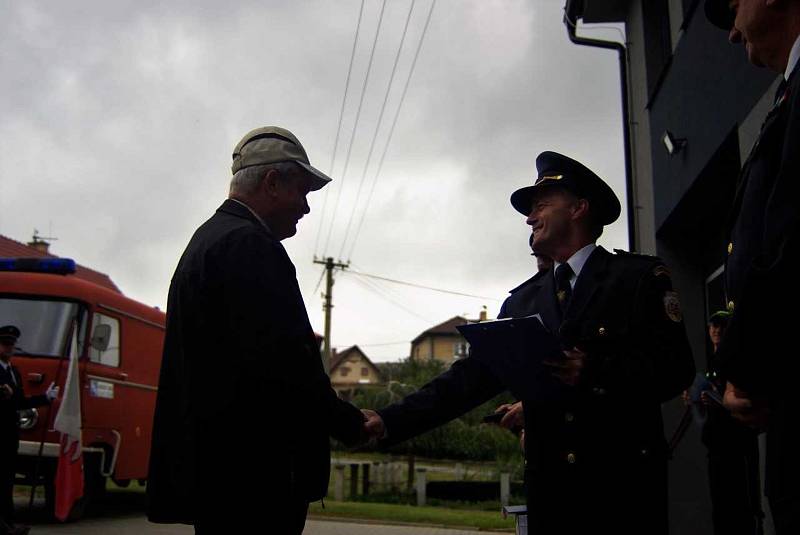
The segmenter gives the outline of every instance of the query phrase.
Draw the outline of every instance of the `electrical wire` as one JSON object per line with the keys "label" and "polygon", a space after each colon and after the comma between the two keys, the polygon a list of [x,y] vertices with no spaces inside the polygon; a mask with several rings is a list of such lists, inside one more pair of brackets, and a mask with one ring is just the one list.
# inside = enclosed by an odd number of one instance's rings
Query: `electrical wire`
{"label": "electrical wire", "polygon": [[354,204],[349,217],[339,254],[340,259],[344,252],[353,219],[356,213],[362,190],[378,136],[393,83],[401,53],[406,37],[409,25],[416,0],[412,0],[409,8],[400,42],[398,46],[391,72],[375,129],[371,140],[367,157],[360,180]]}
{"label": "electrical wire", "polygon": [[478,299],[495,301],[496,302],[501,300],[495,298],[471,294],[423,285],[411,282],[399,280],[382,276],[366,273],[352,269],[345,272],[357,276],[380,280],[391,283],[413,287],[447,294]]}
{"label": "electrical wire", "polygon": [[383,290],[369,280],[356,278],[354,280],[364,288],[373,293],[409,314],[429,324],[434,323],[433,321],[419,314],[413,310],[400,303],[391,297]]}
{"label": "electrical wire", "polygon": [[[365,0],[362,0],[359,12],[355,33],[351,54],[345,85],[344,93],[338,121],[333,149],[331,156],[331,162],[328,169],[329,176],[333,174],[335,159],[337,151],[343,118],[347,98],[358,39],[364,8]],[[326,188],[324,194],[323,204],[320,218],[320,222],[314,248],[314,256],[317,254],[326,211],[330,188]]]}
{"label": "electrical wire", "polygon": [[327,254],[328,247],[330,240],[340,201],[346,178],[355,136],[360,118],[367,86],[373,64],[376,47],[382,26],[382,23],[386,5],[386,0],[382,2],[377,28],[373,42],[366,73],[362,87],[354,124],[351,134],[340,185],[334,206],[331,223],[329,227],[323,253]]}
{"label": "electrical wire", "polygon": [[389,133],[372,185],[365,208],[360,219],[347,259],[351,258],[359,236],[375,190],[375,187],[380,177],[381,172],[395,129],[410,83],[424,39],[426,35],[433,12],[436,4],[436,0],[432,0],[431,4],[415,53],[409,72]]}
{"label": "electrical wire", "polygon": [[324,266],[321,271],[320,276],[316,284],[314,289],[311,293],[311,297],[312,296],[316,293],[320,286],[324,276],[325,276],[326,269]]}

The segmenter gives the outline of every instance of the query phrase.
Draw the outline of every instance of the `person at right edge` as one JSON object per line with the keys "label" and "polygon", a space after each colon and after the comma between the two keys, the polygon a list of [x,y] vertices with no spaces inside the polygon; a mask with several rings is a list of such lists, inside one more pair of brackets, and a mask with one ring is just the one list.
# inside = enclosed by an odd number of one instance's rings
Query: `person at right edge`
{"label": "person at right edge", "polygon": [[[758,432],[734,419],[726,409],[708,398],[705,391],[702,395],[706,411],[706,417],[702,430],[701,438],[708,451],[708,473],[714,531],[714,535],[763,535],[759,465]],[[728,323],[730,315],[727,311],[717,311],[709,317],[708,332],[713,350],[708,359],[707,377],[715,392],[722,394],[725,387],[725,378],[720,368],[716,353]]]}
{"label": "person at right edge", "polygon": [[[667,508],[667,445],[664,437],[661,404],[679,395],[693,380],[695,369],[678,302],[667,267],[657,258],[618,251],[615,255],[594,244],[605,227],[620,216],[620,203],[609,186],[593,172],[575,160],[553,152],[543,152],[536,159],[538,174],[533,185],[517,190],[511,197],[511,205],[528,219],[534,238],[533,249],[555,260],[554,269],[515,292],[514,307],[504,307],[510,318],[540,313],[545,327],[560,338],[564,350],[549,357],[554,380],[564,384],[564,395],[543,402],[523,398],[528,519],[531,533],[570,535],[596,533],[665,535],[668,531]],[[413,437],[463,414],[506,389],[481,360],[469,355],[413,394],[377,412],[366,410],[366,431],[388,445]]]}
{"label": "person at right edge", "polygon": [[766,464],[765,489],[777,535],[800,534],[800,436],[798,423],[800,400],[795,391],[800,365],[800,353],[786,338],[795,329],[793,314],[775,313],[780,304],[794,306],[800,299],[800,279],[796,275],[800,252],[800,210],[797,205],[800,194],[800,78],[797,66],[800,55],[800,2],[793,0],[705,0],[705,12],[709,21],[728,32],[729,42],[743,44],[749,61],[756,66],[765,67],[779,74],[781,79],[772,107],[765,119],[758,138],[742,168],[727,231],[729,236],[724,276],[728,311],[733,313],[718,352],[721,368],[727,379],[724,402],[734,417],[766,433]]}

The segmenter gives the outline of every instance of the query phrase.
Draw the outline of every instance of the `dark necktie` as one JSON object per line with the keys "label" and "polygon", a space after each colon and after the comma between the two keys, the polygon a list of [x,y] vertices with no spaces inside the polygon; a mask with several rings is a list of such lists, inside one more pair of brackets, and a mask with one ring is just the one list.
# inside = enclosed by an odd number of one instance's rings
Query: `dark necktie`
{"label": "dark necktie", "polygon": [[17,382],[12,369],[10,365],[6,368],[5,368],[9,376],[10,376],[11,382],[14,386],[16,386]]}
{"label": "dark necktie", "polygon": [[557,267],[555,272],[556,284],[556,294],[562,317],[564,316],[570,301],[572,294],[572,289],[570,281],[574,273],[571,267],[568,263],[563,263]]}

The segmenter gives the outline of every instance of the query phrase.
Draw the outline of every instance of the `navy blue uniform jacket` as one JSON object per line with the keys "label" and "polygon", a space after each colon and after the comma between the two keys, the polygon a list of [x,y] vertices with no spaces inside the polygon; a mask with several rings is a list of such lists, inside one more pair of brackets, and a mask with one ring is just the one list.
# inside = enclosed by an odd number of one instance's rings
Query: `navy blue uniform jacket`
{"label": "navy blue uniform jacket", "polygon": [[[794,501],[794,509],[800,506],[800,455],[800,435],[797,424],[800,403],[795,392],[800,363],[800,353],[792,336],[797,327],[796,315],[792,312],[800,301],[800,280],[796,272],[800,259],[800,104],[800,76],[796,67],[788,82],[788,91],[767,116],[758,139],[742,169],[734,207],[728,225],[730,238],[725,273],[726,290],[729,308],[733,314],[718,352],[718,358],[725,376],[738,387],[754,395],[767,397],[771,413],[767,436],[766,492],[775,510],[776,502]],[[800,519],[794,519],[799,527]]]}
{"label": "navy blue uniform jacket", "polygon": [[[566,345],[577,345],[589,355],[580,384],[562,399],[536,403],[523,400],[525,416],[527,500],[531,533],[666,533],[666,450],[660,405],[685,389],[693,381],[694,363],[667,270],[658,259],[627,254],[611,254],[598,246],[582,268],[563,322],[559,323],[554,277],[550,271],[535,277],[514,290],[502,307],[501,316],[517,317],[540,313],[547,328],[560,334]],[[380,411],[386,425],[388,444],[403,440],[445,423],[493,397],[506,388],[476,359],[468,357],[454,363],[449,370],[403,400]]]}

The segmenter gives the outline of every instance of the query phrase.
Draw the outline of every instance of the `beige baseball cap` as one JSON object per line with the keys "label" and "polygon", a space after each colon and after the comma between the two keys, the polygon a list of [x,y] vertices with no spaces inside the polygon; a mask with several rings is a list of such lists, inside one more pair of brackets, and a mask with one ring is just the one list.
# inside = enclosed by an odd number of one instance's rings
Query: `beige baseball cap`
{"label": "beige baseball cap", "polygon": [[319,190],[332,180],[332,179],[311,165],[305,150],[297,138],[289,131],[283,128],[275,126],[266,126],[248,132],[236,146],[233,152],[232,174],[234,174],[241,169],[253,166],[292,161],[296,163],[308,172],[312,179],[311,190]]}

